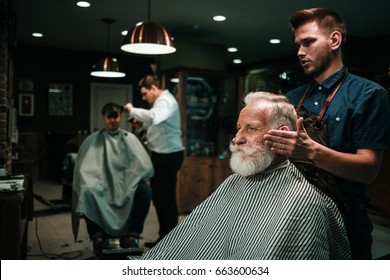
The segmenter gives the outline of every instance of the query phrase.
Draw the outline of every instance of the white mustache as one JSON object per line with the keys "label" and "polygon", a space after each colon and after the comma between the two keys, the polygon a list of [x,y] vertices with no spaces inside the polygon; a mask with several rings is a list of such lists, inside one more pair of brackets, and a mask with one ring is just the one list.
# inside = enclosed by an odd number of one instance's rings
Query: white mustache
{"label": "white mustache", "polygon": [[253,154],[257,152],[257,148],[255,147],[251,147],[240,145],[236,145],[232,143],[230,143],[230,151],[233,153],[237,152],[241,152],[248,156]]}

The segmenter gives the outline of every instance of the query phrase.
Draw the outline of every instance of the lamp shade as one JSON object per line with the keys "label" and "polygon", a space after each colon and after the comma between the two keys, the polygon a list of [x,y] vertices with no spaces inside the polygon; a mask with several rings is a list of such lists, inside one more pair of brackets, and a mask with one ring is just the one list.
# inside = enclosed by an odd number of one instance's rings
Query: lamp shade
{"label": "lamp shade", "polygon": [[119,62],[115,57],[108,56],[106,57],[98,60],[92,67],[91,76],[99,77],[116,78],[125,77],[126,75],[123,71],[121,66]]}
{"label": "lamp shade", "polygon": [[147,21],[136,27],[132,31],[127,34],[121,47],[122,51],[139,54],[154,55],[169,54],[176,51],[172,40],[167,30],[162,26],[153,22]]}

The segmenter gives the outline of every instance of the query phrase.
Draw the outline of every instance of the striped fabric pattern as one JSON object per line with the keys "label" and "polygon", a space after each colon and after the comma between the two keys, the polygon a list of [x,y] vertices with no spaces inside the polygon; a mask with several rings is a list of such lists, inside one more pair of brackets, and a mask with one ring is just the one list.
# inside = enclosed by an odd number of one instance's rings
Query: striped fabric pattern
{"label": "striped fabric pattern", "polygon": [[207,260],[220,259],[306,260],[311,259],[350,259],[349,246],[341,215],[333,201],[319,190],[307,182],[291,162],[287,161],[261,174],[245,177],[235,174],[227,178],[212,195],[202,203],[159,243],[144,255],[142,259],[178,259],[182,260],[199,259]]}

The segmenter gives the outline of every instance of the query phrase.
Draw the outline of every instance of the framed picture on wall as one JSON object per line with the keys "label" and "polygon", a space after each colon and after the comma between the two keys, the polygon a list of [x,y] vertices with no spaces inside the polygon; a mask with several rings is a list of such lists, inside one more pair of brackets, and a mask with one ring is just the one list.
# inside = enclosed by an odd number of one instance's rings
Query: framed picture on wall
{"label": "framed picture on wall", "polygon": [[26,79],[22,79],[24,80],[19,80],[18,84],[18,88],[20,91],[29,92],[33,91],[34,87],[34,82],[32,80]]}
{"label": "framed picture on wall", "polygon": [[34,95],[32,94],[26,94],[23,93],[19,94],[19,115],[22,116],[34,116]]}
{"label": "framed picture on wall", "polygon": [[73,116],[73,88],[72,84],[68,84],[50,83],[49,85],[48,96],[49,116]]}

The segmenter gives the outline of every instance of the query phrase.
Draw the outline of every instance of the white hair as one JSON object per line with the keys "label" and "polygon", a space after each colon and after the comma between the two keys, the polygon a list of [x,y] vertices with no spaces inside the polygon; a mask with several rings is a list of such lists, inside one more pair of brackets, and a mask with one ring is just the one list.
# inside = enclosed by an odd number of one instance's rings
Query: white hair
{"label": "white hair", "polygon": [[259,109],[268,108],[268,119],[264,120],[273,128],[277,128],[283,125],[287,125],[291,130],[295,130],[297,118],[297,114],[296,113],[293,105],[289,103],[288,99],[284,95],[271,93],[267,92],[251,92],[246,95],[244,99],[244,105],[251,105],[253,104],[258,105]]}

